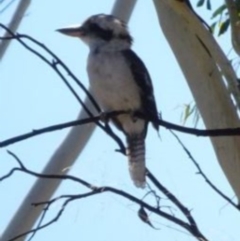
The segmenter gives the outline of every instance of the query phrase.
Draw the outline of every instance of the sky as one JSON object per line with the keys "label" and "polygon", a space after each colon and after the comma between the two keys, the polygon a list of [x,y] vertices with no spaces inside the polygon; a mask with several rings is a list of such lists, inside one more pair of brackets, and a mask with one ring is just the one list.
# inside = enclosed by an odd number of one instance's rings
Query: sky
{"label": "sky", "polygon": [[[0,135],[2,140],[39,128],[68,121],[75,120],[81,107],[59,78],[49,67],[17,43],[13,41],[0,66],[1,75],[0,80],[0,110],[2,114],[0,118]],[[237,241],[240,235],[239,226],[240,215],[210,188],[205,182],[202,177],[196,174],[196,169],[180,146],[168,130],[161,128],[160,133],[161,139],[150,126],[146,143],[147,149],[147,166],[160,181],[170,190],[190,209],[203,234],[210,240],[231,241]],[[195,239],[184,230],[162,218],[149,213],[152,224],[160,230],[154,230],[142,222],[137,215],[138,206],[127,200],[109,193],[75,201],[68,206],[59,221],[37,233],[33,240],[83,240],[88,241],[96,239],[100,241],[119,240],[129,240],[136,241],[151,240],[186,241]],[[139,0],[132,15],[129,25],[131,33],[135,40],[133,48],[144,61],[150,73],[153,82],[158,109],[162,114],[164,120],[178,124],[182,124],[181,115],[184,105],[193,102],[193,98],[173,54],[160,29],[152,1]],[[18,32],[28,34],[46,45],[64,61],[87,87],[88,81],[85,68],[88,49],[84,44],[77,40],[58,34],[55,29],[75,23],[82,23],[88,16],[99,13],[110,13],[115,0],[94,1],[96,0],[80,1],[75,0],[63,1],[51,0],[53,1],[33,1],[24,18]],[[147,191],[135,188],[131,182],[125,157],[114,151],[118,147],[102,130],[96,129],[85,149],[71,169],[70,174],[81,178],[96,185],[106,185],[118,188],[142,198]],[[15,161],[5,151],[10,150],[17,154],[22,161],[29,169],[40,172],[56,149],[69,131],[65,129],[29,139],[7,147],[0,150],[0,176],[5,174],[16,165]],[[227,195],[232,198],[234,194],[218,164],[209,139],[182,134],[178,134],[181,139],[201,166],[209,178]],[[4,230],[31,186],[35,179],[22,173],[16,173],[10,178],[0,183],[1,202],[0,209],[0,234]],[[63,194],[84,193],[85,189],[78,185],[68,182],[64,182],[54,195],[56,197]],[[16,6],[16,0],[8,10],[0,15],[0,22],[7,24]],[[227,54],[230,49],[229,32],[224,36],[217,39]],[[51,219],[58,211],[61,206],[61,201],[52,206],[46,217],[46,221]],[[202,8],[197,9],[206,21],[211,22],[211,13]],[[212,1],[213,9],[220,5],[222,1]],[[162,201],[163,209],[170,204],[164,197]],[[193,121],[189,120],[186,125],[193,126]],[[198,128],[205,128],[200,120]],[[180,215],[178,211],[173,209],[175,216]],[[146,200],[153,202],[149,196]]]}

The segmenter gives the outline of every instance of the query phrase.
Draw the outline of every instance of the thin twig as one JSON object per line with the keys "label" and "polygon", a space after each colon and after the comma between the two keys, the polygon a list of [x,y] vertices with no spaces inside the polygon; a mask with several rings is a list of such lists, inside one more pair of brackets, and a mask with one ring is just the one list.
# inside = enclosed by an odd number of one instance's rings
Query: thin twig
{"label": "thin twig", "polygon": [[[58,70],[57,65],[59,62],[60,64],[59,59],[55,59],[50,61],[44,56],[34,49],[28,45],[21,39],[21,35],[17,34],[15,34],[8,28],[4,25],[0,23],[0,27],[1,27],[7,31],[12,36],[8,37],[0,37],[0,39],[11,39],[9,38],[15,39],[21,44],[28,50],[32,53],[38,57],[55,71],[60,77],[71,92],[76,99],[77,99],[80,104],[84,109],[89,116],[93,116],[93,114],[91,112],[81,99],[77,93],[69,83],[62,73]],[[40,44],[38,45],[41,47],[42,47]],[[46,48],[44,45],[43,46]],[[53,55],[52,57],[54,57]]]}
{"label": "thin twig", "polygon": [[[1,14],[7,10],[14,2],[16,0],[12,0],[6,4],[0,11],[0,15]],[[0,0],[0,5],[2,3]],[[1,45],[0,48],[1,50]],[[0,50],[0,52],[1,52],[1,51]]]}
{"label": "thin twig", "polygon": [[[9,37],[0,37],[0,39],[15,39],[27,49],[38,57],[48,65],[55,70],[55,71],[61,78],[71,92],[81,105],[86,112],[90,117],[93,117],[93,115],[89,109],[84,103],[77,93],[68,82],[67,80],[57,67],[59,64],[67,73],[80,87],[83,90],[90,100],[95,107],[98,112],[100,112],[100,109],[98,105],[94,99],[91,94],[86,88],[76,77],[70,70],[63,62],[60,58],[59,58],[49,49],[43,44],[31,37],[27,35],[14,34],[11,30],[4,25],[0,23],[0,27],[4,28],[11,36]],[[125,149],[124,145],[120,139],[114,134],[110,127],[107,128],[103,125],[97,120],[98,121],[92,121],[111,137],[117,143],[119,147],[118,151],[124,154],[125,154]],[[24,38],[29,40],[38,46],[46,51],[53,59],[54,60],[50,61],[44,56],[28,45],[20,38]]]}
{"label": "thin twig", "polygon": [[184,144],[178,136],[172,131],[170,131],[172,134],[176,139],[188,156],[197,169],[198,170],[198,174],[200,174],[212,189],[225,200],[235,208],[239,211],[240,211],[240,207],[236,204],[226,195],[218,188],[214,185],[203,171],[199,164],[198,163],[192,155],[191,153]]}
{"label": "thin twig", "polygon": [[170,191],[159,182],[149,170],[147,170],[147,176],[160,191],[164,193],[166,197],[167,197],[178,207],[188,220],[190,224],[194,227],[197,227],[196,223],[191,215],[190,211],[183,205],[181,203]]}
{"label": "thin twig", "polygon": [[0,27],[1,27],[7,31],[11,36],[9,37],[4,37],[0,38],[0,39],[5,40],[14,39],[18,41],[26,48],[35,54],[36,54],[35,51],[31,51],[34,50],[27,45],[27,44],[22,41],[19,40],[23,39],[21,38],[26,39],[38,46],[44,50],[55,60],[51,65],[51,67],[53,67],[57,68],[57,65],[60,65],[66,72],[77,84],[83,91],[88,97],[92,103],[95,108],[96,108],[97,112],[100,112],[101,110],[99,106],[92,95],[91,94],[83,84],[72,72],[60,58],[47,47],[42,43],[38,41],[32,37],[28,35],[24,34],[15,34],[8,28],[4,25],[0,23]]}
{"label": "thin twig", "polygon": [[[21,22],[25,13],[31,2],[31,0],[23,0],[19,1],[18,5],[10,21],[8,29],[12,31],[14,33],[17,29]],[[9,41],[1,41],[0,44],[0,61],[2,60],[11,41],[7,40]],[[8,37],[9,35],[9,31],[7,31],[4,33],[4,37]]]}
{"label": "thin twig", "polygon": [[[62,175],[40,174],[27,169],[22,163],[20,159],[13,153],[9,151],[9,153],[19,164],[21,168],[14,168],[14,170],[20,171],[31,175],[40,178],[55,179],[70,180],[78,183],[83,185],[91,190],[91,192],[84,194],[79,194],[79,198],[86,197],[83,195],[90,196],[106,192],[110,192],[116,194],[125,198],[139,205],[145,209],[167,219],[167,220],[176,224],[187,230],[189,232],[200,241],[208,241],[198,229],[197,226],[193,226],[193,221],[189,224],[176,217],[169,214],[163,211],[158,208],[154,207],[130,194],[118,189],[111,187],[106,186],[102,187],[97,187],[79,178],[73,176],[67,175]],[[18,235],[10,240],[9,241],[15,240],[21,236],[28,234],[33,233],[48,226],[54,222],[56,222],[62,214],[67,204],[71,201],[77,199],[77,196],[73,196],[73,198],[67,199],[63,204],[57,215],[50,221],[38,227],[38,230],[34,229],[31,230],[26,233]],[[156,180],[149,171],[148,176],[152,180]],[[35,203],[35,205],[39,205],[46,204],[53,201],[51,201],[44,203],[38,203],[40,204]],[[157,183],[154,181],[152,182],[159,188],[159,182]],[[178,200],[176,201],[181,203]],[[168,191],[172,196],[172,194]]]}
{"label": "thin twig", "polygon": [[[65,210],[65,208],[68,204],[69,203],[77,199],[79,199],[87,197],[98,194],[97,192],[92,192],[94,191],[83,194],[77,195],[71,195],[73,196],[69,198],[63,203],[61,208],[55,217],[46,223],[42,225],[41,226],[41,222],[40,225],[39,225],[35,228],[28,231],[22,233],[8,240],[8,241],[12,241],[16,240],[21,237],[31,234],[32,234],[29,240],[30,241],[35,235],[38,231],[45,228],[49,226],[55,222],[59,221],[58,220],[61,216]],[[50,204],[46,206],[48,207],[47,208],[51,205]],[[46,213],[45,211],[44,216]],[[47,209],[46,210],[47,212]]]}

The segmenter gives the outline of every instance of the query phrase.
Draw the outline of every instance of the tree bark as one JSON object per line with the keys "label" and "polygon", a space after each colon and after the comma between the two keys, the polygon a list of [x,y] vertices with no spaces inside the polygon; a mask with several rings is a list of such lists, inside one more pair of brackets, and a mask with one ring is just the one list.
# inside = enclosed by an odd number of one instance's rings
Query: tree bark
{"label": "tree bark", "polygon": [[[154,0],[161,28],[181,68],[195,100],[207,129],[225,128],[230,127],[240,127],[239,118],[237,114],[236,108],[233,103],[232,98],[238,99],[238,94],[236,76],[229,62],[212,35],[202,23],[196,15],[192,12],[184,1],[168,0]],[[212,137],[211,140],[218,160],[231,186],[240,200],[240,137]],[[227,84],[223,83],[226,79]]]}

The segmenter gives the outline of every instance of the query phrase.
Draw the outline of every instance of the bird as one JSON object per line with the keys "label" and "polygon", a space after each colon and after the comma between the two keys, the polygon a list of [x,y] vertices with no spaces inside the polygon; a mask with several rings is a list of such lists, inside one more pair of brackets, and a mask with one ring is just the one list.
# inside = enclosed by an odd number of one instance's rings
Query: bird
{"label": "bird", "polygon": [[[145,140],[147,133],[148,123],[152,122],[154,128],[158,131],[158,115],[151,78],[145,65],[138,55],[132,49],[133,39],[125,22],[115,16],[106,14],[96,14],[88,18],[80,26],[79,24],[57,29],[58,32],[69,36],[76,37],[83,41],[89,48],[89,53],[87,61],[87,71],[92,93],[102,110],[104,114],[112,111],[124,111],[124,114],[117,115],[111,118],[111,122],[125,135],[127,146],[125,154],[128,156],[129,170],[131,178],[136,187],[142,188],[146,187],[145,145]],[[141,114],[144,118],[141,117],[135,113]]]}

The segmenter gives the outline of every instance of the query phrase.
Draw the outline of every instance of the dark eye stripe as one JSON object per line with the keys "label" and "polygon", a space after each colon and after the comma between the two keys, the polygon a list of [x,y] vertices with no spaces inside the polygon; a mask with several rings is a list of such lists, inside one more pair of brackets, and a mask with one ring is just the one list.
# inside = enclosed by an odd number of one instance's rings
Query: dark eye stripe
{"label": "dark eye stripe", "polygon": [[117,36],[119,39],[126,40],[130,43],[134,42],[133,41],[132,37],[128,34],[123,34],[125,35],[122,34]]}
{"label": "dark eye stripe", "polygon": [[113,35],[113,32],[111,30],[107,30],[103,29],[96,24],[93,24],[93,23],[89,25],[89,31],[93,33],[95,33],[96,36],[98,36],[104,40],[108,41],[112,39]]}
{"label": "dark eye stripe", "polygon": [[94,33],[95,36],[97,36],[102,39],[106,41],[110,41],[113,37],[116,38],[123,39],[121,40],[126,40],[130,43],[132,43],[132,37],[128,34],[121,34],[116,36],[116,34],[114,37],[114,34],[112,30],[108,30],[101,28],[98,24],[94,23],[89,23],[87,28],[90,33]]}

